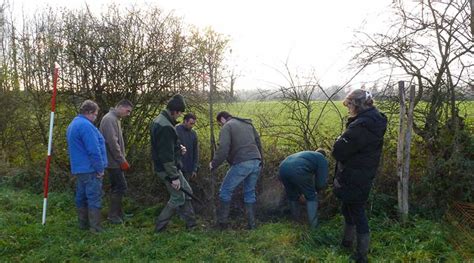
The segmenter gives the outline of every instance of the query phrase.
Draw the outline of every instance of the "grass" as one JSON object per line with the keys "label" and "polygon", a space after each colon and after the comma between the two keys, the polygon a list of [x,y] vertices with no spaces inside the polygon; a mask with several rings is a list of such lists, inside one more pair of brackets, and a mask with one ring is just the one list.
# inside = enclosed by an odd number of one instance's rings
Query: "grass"
{"label": "grass", "polygon": [[[23,190],[14,189],[4,185],[0,189],[0,261],[5,262],[108,261],[171,261],[264,262],[307,261],[348,262],[350,254],[338,247],[342,218],[337,216],[329,220],[323,220],[318,229],[309,232],[306,226],[292,223],[283,218],[274,222],[261,223],[256,231],[241,230],[217,231],[209,227],[207,222],[199,220],[201,226],[198,230],[186,231],[183,222],[175,217],[166,232],[159,234],[153,234],[153,221],[161,207],[137,207],[127,199],[127,210],[134,210],[135,215],[124,225],[114,225],[104,224],[107,232],[97,235],[78,229],[72,193],[50,193],[47,224],[41,225],[41,216],[42,196]],[[464,260],[447,240],[447,236],[442,223],[414,217],[408,226],[403,227],[396,221],[383,217],[371,218],[372,240],[370,259],[374,261],[396,261],[400,262],[413,261],[427,262],[436,261],[454,262]]]}

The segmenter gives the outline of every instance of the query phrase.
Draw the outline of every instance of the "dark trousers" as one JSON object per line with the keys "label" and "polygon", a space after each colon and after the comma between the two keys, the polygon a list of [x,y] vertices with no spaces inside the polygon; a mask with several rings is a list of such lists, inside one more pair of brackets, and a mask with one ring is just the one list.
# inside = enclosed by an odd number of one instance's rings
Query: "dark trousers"
{"label": "dark trousers", "polygon": [[310,175],[292,174],[280,173],[280,179],[283,184],[288,197],[288,201],[298,201],[300,194],[304,194],[306,201],[317,201],[317,197],[314,184],[314,176]]}
{"label": "dark trousers", "polygon": [[354,225],[356,226],[356,230],[358,234],[364,234],[369,233],[369,229],[368,220],[365,211],[365,203],[343,203],[342,206],[342,213],[344,217],[345,221],[346,224],[350,225]]}
{"label": "dark trousers", "polygon": [[108,168],[107,170],[108,172],[111,185],[111,193],[124,195],[127,189],[127,184],[123,171],[119,168]]}

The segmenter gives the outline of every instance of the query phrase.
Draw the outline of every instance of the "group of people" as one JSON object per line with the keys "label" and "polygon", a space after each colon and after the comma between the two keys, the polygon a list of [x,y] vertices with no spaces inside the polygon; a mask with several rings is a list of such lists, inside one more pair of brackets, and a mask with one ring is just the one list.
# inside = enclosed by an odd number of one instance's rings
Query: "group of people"
{"label": "group of people", "polygon": [[[132,102],[123,99],[103,117],[98,130],[93,123],[97,116],[99,108],[95,102],[87,100],[82,103],[78,116],[72,121],[67,130],[68,147],[71,161],[71,173],[78,178],[75,198],[80,228],[98,232],[102,231],[101,222],[101,204],[102,180],[106,170],[111,183],[110,207],[107,218],[111,223],[118,224],[123,223],[122,199],[127,189],[127,185],[124,174],[130,167],[126,159],[120,119],[129,116],[133,108]],[[348,108],[349,116],[344,133],[335,141],[331,154],[336,161],[333,193],[342,201],[342,212],[345,222],[341,246],[352,250],[355,242],[356,248],[353,257],[357,262],[366,262],[370,239],[370,231],[365,210],[365,206],[379,163],[387,122],[387,118],[374,107],[374,101],[370,92],[357,88],[347,96],[342,104]],[[176,94],[169,100],[166,107],[152,122],[150,131],[152,157],[155,173],[165,185],[170,197],[167,203],[156,219],[155,231],[160,232],[164,230],[173,216],[177,214],[185,221],[187,229],[194,229],[197,225],[192,200],[193,191],[188,181],[197,176],[199,159],[197,135],[193,128],[197,119],[193,113],[184,114],[183,123],[177,126],[177,119],[186,111],[186,104],[183,96]],[[229,215],[233,191],[243,183],[243,196],[248,229],[256,228],[255,214],[256,186],[260,174],[263,161],[263,152],[260,137],[251,120],[232,116],[229,112],[222,111],[217,114],[216,119],[220,127],[219,145],[208,168],[213,171],[226,161],[230,166],[220,186],[216,225],[221,230],[229,227]],[[308,224],[314,229],[318,224],[318,192],[327,187],[328,173],[328,162],[326,153],[322,148],[315,151],[304,151],[292,154],[281,162],[278,176],[286,191],[292,217],[298,220],[301,195],[305,197]]]}

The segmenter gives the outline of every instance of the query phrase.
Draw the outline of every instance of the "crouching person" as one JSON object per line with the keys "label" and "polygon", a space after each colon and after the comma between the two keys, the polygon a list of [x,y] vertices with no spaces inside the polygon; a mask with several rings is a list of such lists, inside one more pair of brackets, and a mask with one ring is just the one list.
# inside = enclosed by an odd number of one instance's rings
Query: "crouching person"
{"label": "crouching person", "polygon": [[289,202],[291,214],[293,219],[296,220],[299,218],[299,203],[298,201],[301,194],[303,194],[306,200],[307,215],[309,224],[314,229],[318,224],[318,201],[317,192],[325,187],[327,183],[328,171],[328,162],[325,157],[326,155],[324,150],[319,149],[316,151],[304,151],[293,154],[289,156],[281,162],[279,169],[279,177],[284,186]]}
{"label": "crouching person", "polygon": [[67,129],[67,139],[72,175],[76,176],[76,192],[75,201],[78,213],[79,225],[80,229],[90,229],[91,232],[100,232],[103,230],[101,226],[101,207],[102,181],[104,174],[104,170],[107,165],[107,159],[104,138],[93,123],[96,120],[99,108],[97,104],[90,100],[86,100],[81,104],[79,115],[73,119]]}
{"label": "crouching person", "polygon": [[185,110],[185,105],[184,98],[179,94],[172,97],[168,103],[166,109],[161,112],[153,121],[151,128],[151,140],[152,156],[156,173],[165,185],[170,196],[170,198],[168,202],[161,212],[156,221],[155,232],[160,232],[164,230],[174,214],[177,213],[186,221],[186,227],[189,229],[196,227],[195,213],[191,202],[191,198],[185,195],[179,188],[183,188],[192,194],[192,190],[188,182],[183,175],[179,168],[180,159],[183,152],[181,146],[178,142],[178,136],[175,128],[176,120]]}

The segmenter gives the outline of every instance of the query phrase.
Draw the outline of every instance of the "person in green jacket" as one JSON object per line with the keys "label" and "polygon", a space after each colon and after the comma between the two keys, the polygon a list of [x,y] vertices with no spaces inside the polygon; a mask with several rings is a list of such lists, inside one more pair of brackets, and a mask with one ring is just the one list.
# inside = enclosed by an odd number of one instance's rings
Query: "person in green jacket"
{"label": "person in green jacket", "polygon": [[279,169],[279,177],[285,188],[290,205],[290,209],[293,219],[298,219],[299,215],[299,205],[298,201],[301,194],[303,194],[306,200],[306,204],[308,220],[311,227],[314,228],[318,225],[318,214],[317,216],[318,202],[317,191],[321,190],[327,185],[328,169],[328,162],[325,157],[326,157],[325,150],[319,149],[316,151],[302,151],[289,156],[281,162]]}
{"label": "person in green jacket", "polygon": [[197,225],[196,223],[194,210],[191,202],[191,198],[185,195],[180,188],[192,193],[192,189],[180,170],[180,161],[181,155],[185,153],[185,148],[179,144],[178,136],[175,127],[177,118],[185,111],[186,105],[184,99],[181,95],[177,94],[170,99],[165,110],[162,111],[153,121],[151,127],[151,142],[152,156],[155,172],[165,185],[171,197],[161,212],[156,221],[155,232],[160,232],[164,230],[174,214],[177,213],[186,221],[186,228],[191,229]]}

